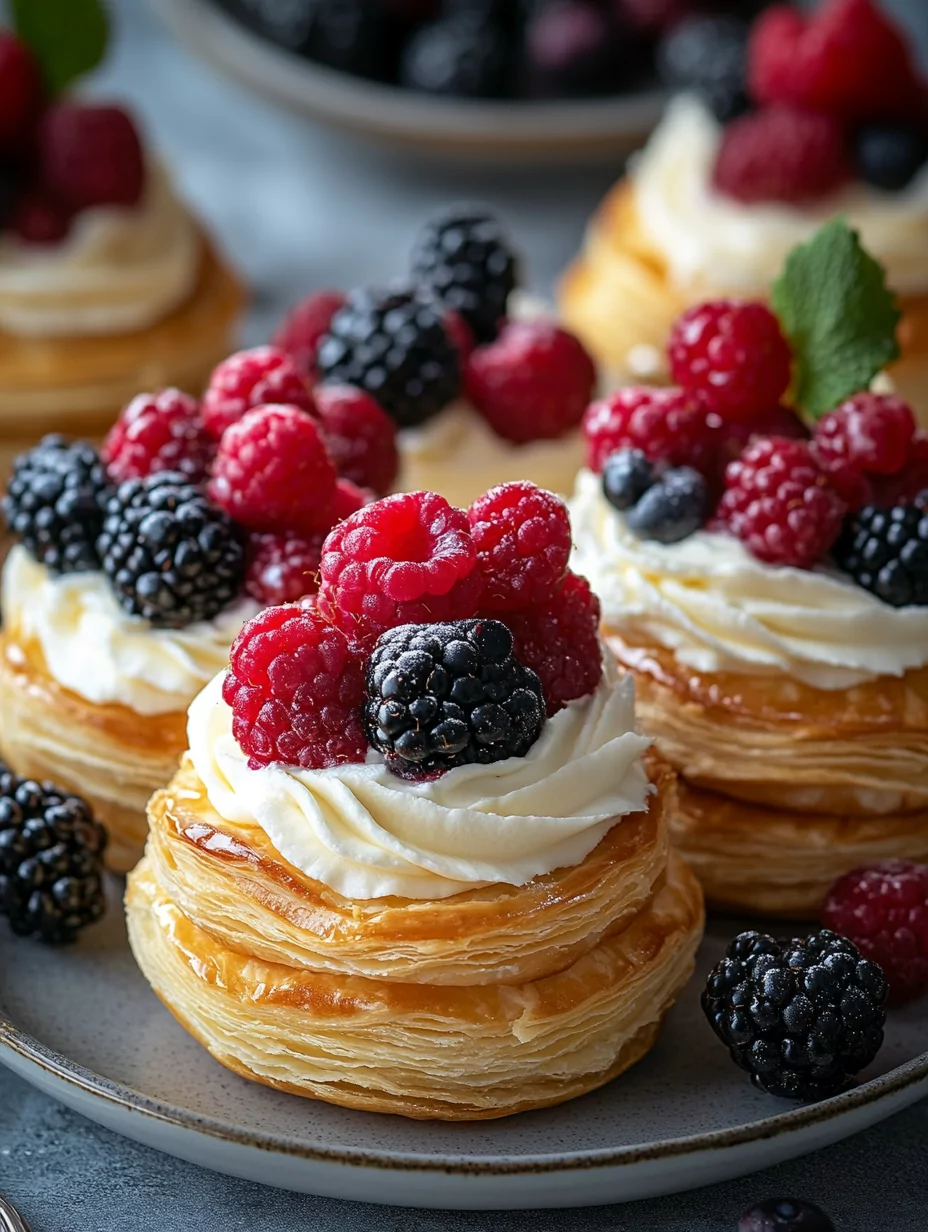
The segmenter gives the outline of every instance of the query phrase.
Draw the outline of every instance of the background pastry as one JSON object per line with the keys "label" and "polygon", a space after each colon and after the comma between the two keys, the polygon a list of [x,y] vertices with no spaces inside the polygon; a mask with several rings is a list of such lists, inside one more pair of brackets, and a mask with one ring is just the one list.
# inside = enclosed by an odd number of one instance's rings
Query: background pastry
{"label": "background pastry", "polygon": [[[128,881],[127,905],[131,943],[142,970],[167,1006],[224,1065],[269,1085],[352,1107],[445,1119],[496,1117],[565,1100],[611,1079],[644,1054],[690,971],[703,920],[698,883],[667,846],[674,778],[635,729],[632,681],[619,681],[596,636],[598,608],[581,580],[565,574],[569,533],[564,505],[548,494],[523,484],[493,490],[467,514],[429,493],[394,496],[361,510],[329,534],[317,603],[268,609],[244,627],[232,649],[230,671],[209,684],[189,708],[189,754],[171,785],[152,799],[147,855]],[[543,520],[546,541],[516,559],[489,531]],[[548,631],[541,658],[529,628]],[[442,620],[406,622],[430,606]]]}
{"label": "background pastry", "polygon": [[923,123],[922,84],[903,35],[870,0],[827,0],[809,17],[777,10],[758,19],[749,44],[743,79],[731,72],[721,80],[711,72],[742,54],[734,45],[724,59],[689,56],[671,81],[696,91],[676,97],[647,146],[599,208],[590,225],[582,254],[564,276],[559,294],[563,320],[589,346],[609,384],[668,378],[664,349],[672,322],[690,304],[725,296],[764,298],[790,249],[810,236],[830,214],[845,215],[886,270],[904,313],[901,360],[891,370],[899,395],[928,409],[928,136]]}

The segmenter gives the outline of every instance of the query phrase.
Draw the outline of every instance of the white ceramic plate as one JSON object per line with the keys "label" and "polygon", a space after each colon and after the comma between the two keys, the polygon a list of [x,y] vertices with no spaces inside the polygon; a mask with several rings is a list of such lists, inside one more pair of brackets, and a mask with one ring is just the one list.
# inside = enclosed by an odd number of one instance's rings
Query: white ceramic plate
{"label": "white ceramic plate", "polygon": [[704,976],[737,926],[727,921],[706,939],[698,971],[652,1054],[613,1085],[561,1107],[483,1124],[446,1125],[350,1111],[268,1090],[226,1072],[182,1030],[149,990],[131,959],[117,902],[121,885],[113,880],[111,914],[72,950],[57,951],[12,938],[0,924],[0,1059],[32,1083],[88,1117],[128,1137],[215,1170],[289,1189],[348,1199],[422,1207],[485,1209],[579,1206],[663,1195],[735,1177],[811,1151],[872,1125],[928,1093],[928,1005],[924,1002],[892,1015],[883,1050],[860,1087],[820,1104],[798,1108],[757,1092],[731,1062],[703,1019],[698,1000]]}
{"label": "white ceramic plate", "polygon": [[176,36],[197,54],[245,86],[290,109],[384,142],[422,149],[444,157],[449,155],[574,161],[623,155],[641,144],[660,116],[666,95],[656,90],[598,99],[549,102],[491,102],[445,99],[366,81],[311,62],[261,39],[207,0],[154,0],[156,7]]}

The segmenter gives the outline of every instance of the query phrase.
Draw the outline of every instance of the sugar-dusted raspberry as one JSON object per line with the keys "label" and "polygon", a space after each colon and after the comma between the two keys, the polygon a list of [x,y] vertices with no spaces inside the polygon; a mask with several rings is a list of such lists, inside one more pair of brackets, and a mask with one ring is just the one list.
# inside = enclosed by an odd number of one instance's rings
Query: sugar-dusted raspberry
{"label": "sugar-dusted raspberry", "polygon": [[467,513],[484,579],[483,609],[488,612],[521,609],[551,602],[566,572],[571,546],[571,528],[566,506],[560,498],[528,481],[513,481],[493,488],[474,502]]}
{"label": "sugar-dusted raspberry", "polygon": [[568,572],[554,599],[546,605],[506,614],[505,620],[513,632],[517,656],[522,663],[534,670],[541,680],[549,717],[566,706],[569,702],[592,693],[602,677],[602,649],[598,634],[600,615],[600,603],[584,577]]}
{"label": "sugar-dusted raspberry", "polygon": [[206,427],[217,439],[247,412],[257,406],[275,404],[295,406],[314,414],[315,406],[310,386],[290,356],[276,347],[262,346],[233,354],[219,364],[213,372],[202,399],[201,414]]}
{"label": "sugar-dusted raspberry", "polygon": [[794,107],[778,105],[736,119],[725,129],[713,171],[713,184],[722,193],[746,204],[774,201],[799,204],[820,199],[836,191],[851,175],[851,165],[844,130],[837,119],[824,113],[803,111]]}
{"label": "sugar-dusted raspberry", "polygon": [[820,462],[827,468],[834,464],[846,463],[868,475],[892,475],[898,472],[906,462],[916,429],[914,412],[902,399],[891,395],[862,393],[856,395],[822,418],[815,430],[813,448]]}
{"label": "sugar-dusted raspberry", "polygon": [[311,536],[303,537],[288,533],[254,532],[249,535],[246,546],[247,570],[245,580],[245,591],[263,606],[272,606],[294,602],[305,596],[315,594],[318,589],[318,574],[323,542],[328,531],[320,531]]}
{"label": "sugar-dusted raspberry", "polygon": [[345,296],[341,291],[323,290],[312,294],[294,306],[279,325],[272,339],[272,345],[288,354],[305,377],[314,382],[319,378],[316,360],[319,342],[327,332],[332,318],[345,302]]}
{"label": "sugar-dusted raspberry", "polygon": [[395,422],[369,394],[353,386],[325,385],[314,390],[319,421],[330,456],[340,476],[379,495],[385,495],[394,485],[399,468]]}
{"label": "sugar-dusted raspberry", "polygon": [[0,145],[5,151],[20,149],[24,143],[25,132],[38,110],[42,93],[41,73],[36,59],[28,45],[7,29],[0,32]]}
{"label": "sugar-dusted raspberry", "polygon": [[754,98],[763,105],[783,103],[831,113],[851,123],[892,117],[909,118],[918,111],[918,75],[904,35],[884,10],[870,0],[827,0],[808,16],[792,5],[775,5],[760,17],[753,30],[748,51],[748,82]]}
{"label": "sugar-dusted raspberry", "polygon": [[373,501],[373,493],[368,489],[363,489],[348,479],[339,478],[336,483],[330,509],[330,526],[342,521]]}
{"label": "sugar-dusted raspberry", "polygon": [[38,155],[42,184],[76,211],[103,205],[132,206],[140,201],[145,183],[145,164],[141,141],[133,120],[122,108],[62,100],[48,108],[42,117],[38,133]]}
{"label": "sugar-dusted raspberry", "polygon": [[758,559],[777,565],[810,568],[825,556],[837,538],[846,509],[845,503],[829,482],[807,442],[774,437],[757,438],[726,471],[726,488],[718,508],[718,516]]}
{"label": "sugar-dusted raspberry", "polygon": [[923,492],[928,490],[928,430],[921,430],[916,432],[911,442],[907,461],[895,475],[883,477],[875,477],[872,481],[874,503],[883,507],[911,504]]}
{"label": "sugar-dusted raspberry", "polygon": [[175,471],[198,483],[206,480],[217,445],[202,423],[197,399],[175,388],[167,388],[153,394],[138,394],[123,410],[105,440],[101,454],[110,477],[116,484],[132,478],[141,478],[159,471]]}
{"label": "sugar-dusted raspberry", "polygon": [[608,397],[590,405],[583,416],[583,430],[586,441],[586,459],[588,467],[600,473],[610,453],[624,447],[640,449],[650,461],[667,463],[672,466],[692,465],[696,469],[705,470],[712,458],[716,431],[708,424],[706,413],[680,388],[623,387]]}
{"label": "sugar-dusted raspberry", "polygon": [[465,371],[465,387],[472,401],[499,436],[517,443],[560,437],[578,424],[594,391],[596,376],[594,363],[577,338],[547,320],[505,322],[494,342],[476,348],[468,358]]}
{"label": "sugar-dusted raspberry", "polygon": [[276,762],[308,769],[365,761],[367,746],[361,716],[364,694],[364,659],[352,650],[344,634],[326,621],[311,605],[286,605],[266,609],[244,626],[230,650],[230,667],[223,685],[223,698],[233,711],[232,732],[254,770]]}
{"label": "sugar-dusted raspberry", "polygon": [[851,940],[865,957],[883,968],[890,985],[890,1001],[898,1004],[912,999],[928,989],[928,865],[896,860],[860,868],[845,875],[832,886],[823,910],[823,924]]}
{"label": "sugar-dusted raspberry", "polygon": [[726,299],[706,302],[686,310],[673,325],[668,345],[668,357],[674,380],[707,408],[714,411],[724,420],[749,422],[762,413],[778,405],[791,380],[791,353],[777,319],[767,306],[758,302]]}
{"label": "sugar-dusted raspberry", "polygon": [[33,186],[26,189],[16,202],[9,220],[9,226],[19,239],[27,243],[42,245],[58,243],[66,237],[72,224],[74,212],[68,205],[41,186]]}
{"label": "sugar-dusted raspberry", "polygon": [[723,420],[714,413],[710,413],[707,418],[713,434],[714,458],[710,477],[715,484],[723,485],[726,466],[738,458],[752,439],[761,436],[778,436],[793,439],[809,439],[809,430],[794,409],[780,405],[764,411],[749,422],[739,422]]}
{"label": "sugar-dusted raspberry", "polygon": [[320,610],[354,641],[371,642],[386,630],[401,624],[459,620],[476,615],[483,584],[466,512],[451,507],[443,497],[429,491],[393,495],[366,507],[335,527],[325,542],[321,564]]}
{"label": "sugar-dusted raspberry", "polygon": [[271,405],[254,408],[225,432],[220,440],[209,488],[210,495],[235,521],[252,530],[281,532],[290,531],[305,535],[331,526],[331,509],[337,477],[316,421],[295,406]]}

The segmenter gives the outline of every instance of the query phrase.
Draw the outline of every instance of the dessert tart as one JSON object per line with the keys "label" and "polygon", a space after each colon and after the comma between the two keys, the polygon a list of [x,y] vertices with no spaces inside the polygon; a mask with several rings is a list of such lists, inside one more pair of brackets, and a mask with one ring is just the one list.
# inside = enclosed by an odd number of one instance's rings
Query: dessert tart
{"label": "dessert tart", "polygon": [[43,76],[42,47],[32,49],[10,32],[0,31],[5,79],[13,79],[0,107],[0,145],[4,162],[3,212],[0,216],[0,463],[6,472],[15,455],[50,431],[101,437],[137,389],[152,385],[174,385],[197,391],[220,358],[229,351],[243,304],[243,289],[208,235],[176,195],[167,169],[146,148],[134,121],[123,108],[52,95]]}
{"label": "dessert tart", "polygon": [[568,494],[583,457],[579,420],[597,382],[594,364],[578,340],[555,323],[545,306],[517,289],[517,260],[498,221],[483,210],[460,208],[436,217],[424,227],[413,253],[408,285],[398,288],[316,293],[292,310],[276,332],[273,343],[290,354],[311,378],[329,385],[346,384],[364,389],[386,410],[397,426],[398,467],[392,485],[395,491],[436,490],[463,507],[492,485],[525,478],[559,494]]}
{"label": "dessert tart", "polygon": [[584,580],[566,572],[570,528],[562,501],[526,482],[494,488],[465,513],[434,493],[397,494],[364,508],[336,527],[325,542],[317,597],[264,611],[244,628],[232,648],[229,670],[212,681],[189,707],[187,755],[171,783],[150,801],[147,854],[129,878],[126,898],[130,943],[144,974],[172,1013],[223,1065],[268,1086],[354,1108],[445,1120],[493,1118],[560,1102],[610,1081],[649,1051],[669,1008],[690,976],[703,923],[699,884],[667,842],[675,777],[635,728],[633,681],[619,678],[597,635],[598,605]]}
{"label": "dessert tart", "polygon": [[[902,355],[891,371],[898,393],[928,415],[928,132],[924,119],[923,90],[903,35],[871,0],[825,0],[810,17],[778,7],[758,19],[748,45],[744,78],[718,95],[716,80],[701,81],[696,63],[691,81],[677,75],[676,83],[694,88],[675,97],[649,143],[592,217],[583,251],[562,279],[559,297],[563,320],[588,346],[609,385],[669,379],[664,347],[673,321],[691,304],[725,296],[764,298],[788,251],[811,235],[829,215],[845,215],[884,266],[903,310]],[[755,111],[739,115],[749,100]],[[713,62],[701,61],[710,78]]]}
{"label": "dessert tart", "polygon": [[[834,879],[857,866],[888,858],[926,859],[928,842],[928,472],[912,456],[920,439],[911,408],[894,395],[855,393],[816,422],[785,407],[756,411],[764,383],[775,402],[784,392],[777,319],[762,305],[726,303],[691,309],[672,336],[691,340],[689,389],[626,389],[592,408],[586,419],[590,467],[580,474],[572,506],[576,568],[586,571],[603,604],[603,636],[624,669],[636,677],[641,724],[682,778],[673,834],[715,906],[789,916],[816,913]],[[837,294],[868,297],[876,321],[881,293],[862,289],[851,267],[832,266]],[[846,377],[845,390],[877,368],[881,347],[863,331],[857,341],[872,363]],[[811,377],[806,358],[794,350],[798,388],[823,390],[824,373]],[[814,243],[790,259],[802,285],[815,273]],[[714,385],[742,397],[707,410],[698,391]],[[760,339],[766,329],[768,346],[726,351],[719,338]],[[841,388],[840,364],[830,377],[832,391]]]}
{"label": "dessert tart", "polygon": [[[17,461],[4,503],[5,517],[17,542],[3,564],[0,645],[0,748],[15,772],[33,778],[54,780],[86,797],[111,833],[107,856],[111,867],[124,872],[139,859],[146,834],[145,807],[150,794],[171,777],[186,746],[186,710],[191,700],[227,661],[229,648],[243,624],[265,604],[296,599],[314,589],[322,542],[332,525],[367,499],[355,485],[339,478],[314,414],[310,390],[286,357],[268,350],[234,356],[223,365],[223,398],[213,384],[208,404],[172,388],[133,399],[110,432],[100,453],[89,444],[51,435]],[[286,404],[260,405],[265,395],[288,399]]]}

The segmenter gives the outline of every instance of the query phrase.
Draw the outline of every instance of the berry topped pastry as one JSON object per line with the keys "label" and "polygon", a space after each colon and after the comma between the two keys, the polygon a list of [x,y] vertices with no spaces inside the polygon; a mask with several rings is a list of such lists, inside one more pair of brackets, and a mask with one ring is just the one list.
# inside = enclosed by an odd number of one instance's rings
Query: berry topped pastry
{"label": "berry topped pastry", "polygon": [[72,85],[104,52],[106,19],[90,0],[71,16],[68,30],[55,28],[59,18],[32,20],[29,5],[13,6],[22,29],[0,31],[0,450],[6,467],[17,452],[50,430],[102,436],[122,406],[143,383],[154,382],[197,389],[220,357],[228,352],[243,302],[241,287],[176,193],[166,170],[150,151],[134,117],[121,106],[74,96]]}
{"label": "berry topped pastry", "polygon": [[642,722],[682,777],[675,836],[717,905],[790,916],[817,913],[834,878],[862,863],[891,858],[924,859],[928,853],[928,435],[905,400],[882,389],[881,371],[895,357],[898,312],[880,269],[844,222],[833,221],[791,254],[771,293],[774,309],[753,301],[714,301],[688,309],[672,327],[667,361],[678,386],[625,388],[588,409],[584,422],[588,453],[572,505],[576,569],[587,573],[602,603],[604,636],[623,666],[636,676]]}
{"label": "berry topped pastry", "polygon": [[142,851],[145,803],[152,791],[170,777],[185,746],[185,712],[190,701],[227,661],[230,645],[245,621],[264,605],[294,602],[316,591],[324,541],[332,527],[373,498],[343,473],[374,479],[369,448],[393,428],[386,414],[362,395],[357,434],[343,423],[343,399],[317,404],[306,381],[286,354],[269,347],[231,356],[216,369],[202,401],[172,388],[132,399],[98,451],[88,443],[50,435],[16,462],[3,505],[8,528],[19,541],[9,553],[2,574],[3,626],[0,638],[0,747],[16,772],[38,779],[53,778],[88,798],[112,834],[107,858],[116,869],[130,868]]}
{"label": "berry topped pastry", "polygon": [[491,489],[464,511],[430,491],[396,494],[365,506],[334,527],[322,546],[318,594],[268,609],[245,625],[233,644],[228,664],[189,706],[187,755],[170,785],[150,801],[147,855],[129,878],[127,905],[132,951],[160,998],[218,1060],[236,1072],[281,1089],[355,1108],[450,1120],[497,1117],[566,1100],[614,1078],[646,1053],[690,972],[703,921],[699,885],[668,845],[674,778],[635,726],[633,681],[620,679],[598,636],[599,607],[585,580],[569,571],[570,525],[563,501],[521,480]]}
{"label": "berry topped pastry", "polygon": [[611,384],[671,379],[665,348],[673,321],[689,306],[721,297],[765,299],[787,253],[835,213],[845,216],[884,267],[902,308],[901,355],[891,372],[899,394],[928,414],[928,92],[904,33],[876,0],[820,0],[816,7],[777,4],[763,11],[749,33],[731,18],[693,17],[681,22],[667,38],[661,58],[665,84],[679,92],[647,146],[598,211],[590,226],[584,252],[565,275],[560,292],[563,317],[595,355]]}
{"label": "berry topped pastry", "polygon": [[583,457],[579,421],[596,384],[595,366],[580,342],[516,293],[518,262],[498,221],[483,209],[459,208],[430,220],[416,241],[407,285],[340,293],[320,291],[294,307],[273,338],[318,385],[320,403],[340,402],[339,419],[347,423],[353,416],[345,389],[375,405],[396,425],[398,455],[385,453],[377,441],[362,451],[378,468],[374,483],[358,460],[359,482],[381,493],[391,490],[435,490],[463,506],[491,486],[523,477],[557,492],[568,493]]}

